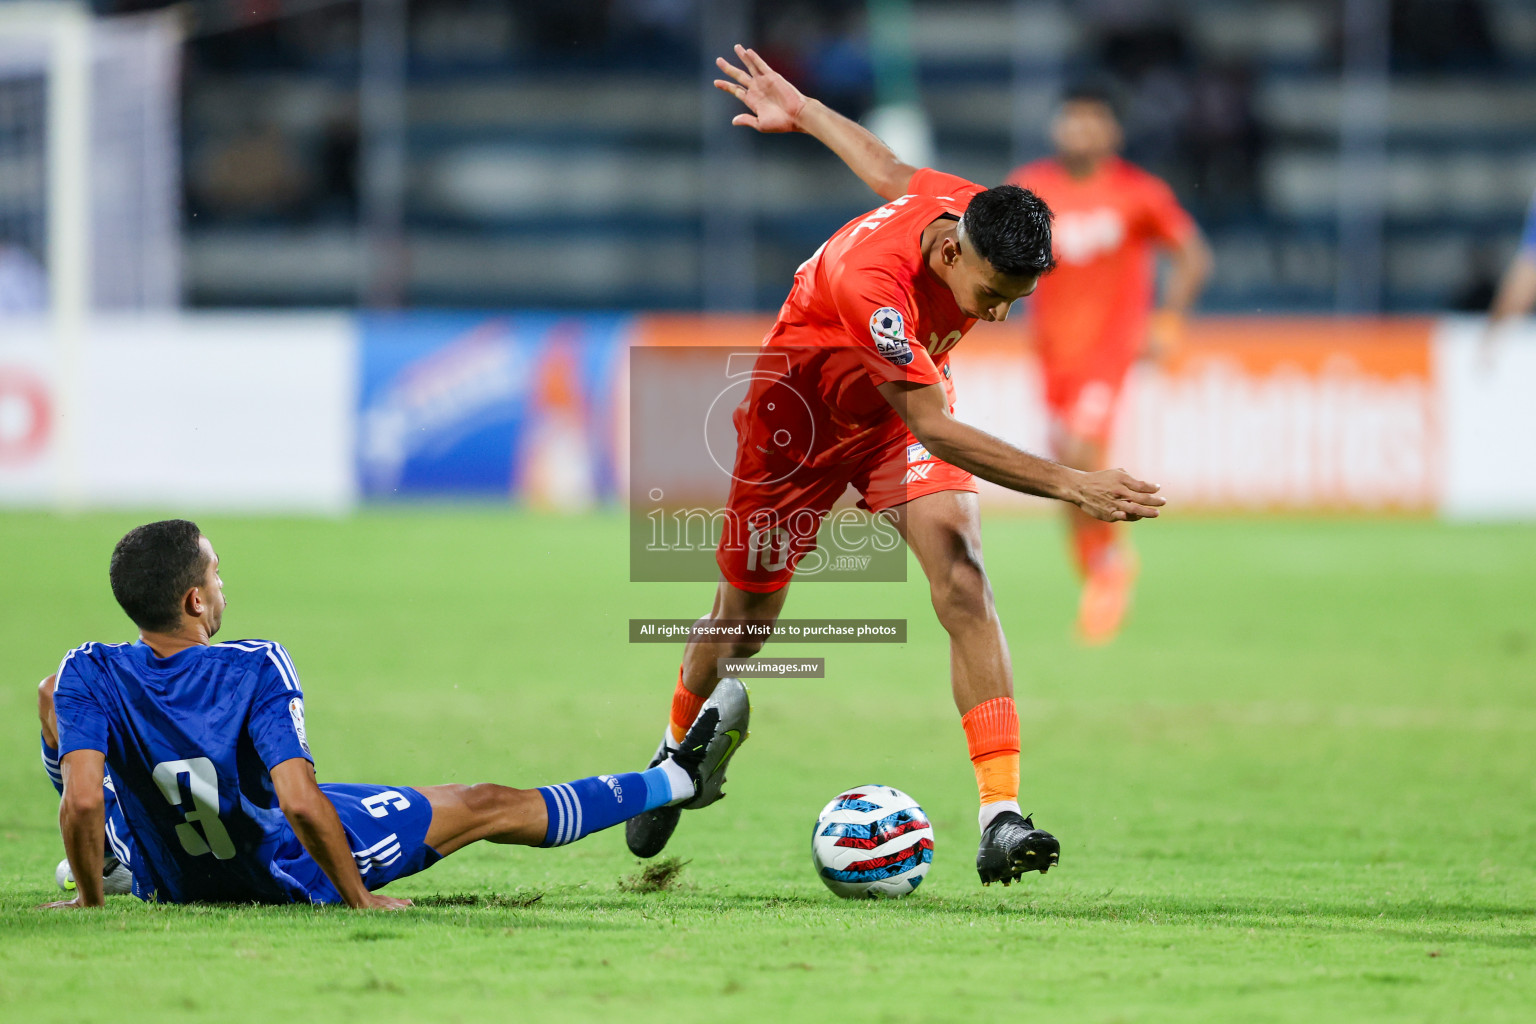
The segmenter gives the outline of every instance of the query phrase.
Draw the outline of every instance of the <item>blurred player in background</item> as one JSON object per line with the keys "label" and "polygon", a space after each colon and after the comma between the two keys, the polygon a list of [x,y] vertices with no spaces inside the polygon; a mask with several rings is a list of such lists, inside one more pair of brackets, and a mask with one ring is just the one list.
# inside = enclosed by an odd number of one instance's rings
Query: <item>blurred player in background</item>
{"label": "blurred player in background", "polygon": [[1484,361],[1491,362],[1495,348],[1504,328],[1511,320],[1528,315],[1536,305],[1536,197],[1533,197],[1523,229],[1517,253],[1504,274],[1489,310],[1489,318],[1483,344]]}
{"label": "blurred player in background", "polygon": [[[1181,345],[1186,315],[1195,302],[1211,269],[1210,250],[1166,183],[1120,158],[1122,132],[1109,91],[1088,85],[1072,88],[1064,97],[1050,130],[1057,155],[1015,169],[1007,179],[1040,195],[1052,209],[1056,271],[1031,300],[1029,326],[1043,375],[1054,455],[1061,463],[1087,471],[1105,468],[1119,395],[1127,372],[1139,356],[1165,359]],[[1084,583],[1079,611],[1079,633],[1085,643],[1105,643],[1115,636],[1129,607],[1137,569],[1136,558],[1114,523],[1097,520],[1070,506],[1066,508],[1076,566]],[[1165,253],[1172,263],[1161,305],[1153,312],[1156,250]]]}
{"label": "blurred player in background", "polygon": [[[1059,858],[1059,842],[1019,811],[1020,736],[1009,654],[982,562],[976,475],[1016,491],[1059,499],[1103,520],[1129,521],[1158,515],[1157,488],[1118,470],[1083,472],[1033,456],[954,417],[949,353],[978,320],[1000,321],[1051,267],[1050,212],[1037,196],[1017,186],[984,187],[952,175],[903,163],[873,134],[798,91],[753,51],[736,47],[742,67],[718,61],[725,78],[714,83],[749,108],[732,122],[766,133],[802,131],[823,142],[888,203],[845,224],[801,266],[758,360],[769,369],[758,374],[734,418],[738,434],[725,534],[716,553],[721,576],[709,621],[776,621],[800,558],[815,548],[821,520],[851,485],[861,493],[863,508],[887,516],[916,556],[929,582],[934,611],[950,639],[950,683],[975,768],[980,804],[977,870],[984,885],[1051,868]],[[747,638],[713,641],[695,633],[688,644],[675,688],[670,723],[655,758],[662,762],[721,679],[718,661],[755,655],[762,641]],[[664,848],[679,820],[677,807],[660,807],[631,819],[625,837],[636,856],[654,856]],[[732,523],[762,524],[751,536],[773,538],[769,549],[729,542]],[[893,854],[868,861],[869,878],[907,867]],[[895,836],[864,837],[879,844]]]}

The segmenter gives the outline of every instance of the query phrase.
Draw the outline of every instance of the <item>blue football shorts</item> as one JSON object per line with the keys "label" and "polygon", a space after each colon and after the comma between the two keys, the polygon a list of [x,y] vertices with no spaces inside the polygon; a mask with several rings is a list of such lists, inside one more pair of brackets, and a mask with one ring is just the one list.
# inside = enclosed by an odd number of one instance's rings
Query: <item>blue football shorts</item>
{"label": "blue football shorts", "polygon": [[[363,880],[370,891],[379,889],[393,881],[420,872],[440,860],[441,855],[425,843],[432,816],[432,808],[427,798],[414,788],[378,785],[323,783],[320,788],[335,806]],[[322,874],[319,883],[311,888],[310,897],[314,902],[340,902],[340,897]]]}

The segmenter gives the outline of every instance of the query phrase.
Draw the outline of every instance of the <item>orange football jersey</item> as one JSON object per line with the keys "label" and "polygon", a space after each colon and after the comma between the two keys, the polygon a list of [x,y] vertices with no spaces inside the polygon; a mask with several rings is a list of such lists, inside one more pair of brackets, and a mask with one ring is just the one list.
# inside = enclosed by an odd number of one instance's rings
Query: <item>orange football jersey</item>
{"label": "orange football jersey", "polygon": [[1053,211],[1053,249],[1058,265],[1030,300],[1030,329],[1047,372],[1084,376],[1129,366],[1144,344],[1155,284],[1154,246],[1181,244],[1196,227],[1165,182],[1119,158],[1109,158],[1086,179],[1073,178],[1056,159],[1041,160],[1016,169],[1007,181],[1034,190]]}
{"label": "orange football jersey", "polygon": [[[736,414],[739,437],[769,438],[768,447],[811,466],[838,462],[905,431],[905,425],[875,387],[887,381],[945,385],[952,401],[953,390],[947,370],[948,352],[976,322],[961,311],[948,287],[928,269],[920,244],[923,230],[946,214],[958,219],[983,186],[927,168],[914,174],[907,194],[846,224],[797,270],[792,288],[763,346],[752,390]],[[770,400],[768,391],[786,387],[805,397],[817,423],[815,437],[792,421],[805,416],[806,405]],[[796,414],[780,424],[776,419],[792,408]]]}

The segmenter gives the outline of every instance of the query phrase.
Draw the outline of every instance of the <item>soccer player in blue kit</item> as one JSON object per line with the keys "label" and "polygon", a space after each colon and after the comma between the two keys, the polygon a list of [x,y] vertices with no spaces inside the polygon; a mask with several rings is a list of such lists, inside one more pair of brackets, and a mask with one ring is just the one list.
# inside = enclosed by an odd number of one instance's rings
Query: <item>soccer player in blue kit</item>
{"label": "soccer player in blue kit", "polygon": [[[747,730],[750,706],[738,680],[701,709],[678,753],[647,772],[597,776],[530,790],[487,784],[419,787],[317,783],[304,725],[303,693],[292,662],[281,644],[256,639],[212,644],[226,604],[215,551],[194,523],[173,519],[137,527],[117,544],[110,564],[113,595],[141,632],[136,644],[84,644],[63,658],[50,700],[43,686],[44,761],[55,760],[61,789],[60,828],[78,895],[48,908],[101,907],[106,850],[127,860],[136,896],[166,902],[344,903],[355,908],[399,909],[410,903],[374,891],[476,841],[537,846],[562,845],[661,805],[704,806],[720,798],[726,764]],[[108,825],[109,796],[118,804]]]}

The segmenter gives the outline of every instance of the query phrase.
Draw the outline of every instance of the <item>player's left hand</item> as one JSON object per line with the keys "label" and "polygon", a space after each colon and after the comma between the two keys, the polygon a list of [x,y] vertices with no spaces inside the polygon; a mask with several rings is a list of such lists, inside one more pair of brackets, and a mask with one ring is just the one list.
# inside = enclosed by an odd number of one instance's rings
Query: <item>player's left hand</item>
{"label": "player's left hand", "polygon": [[81,902],[78,896],[74,899],[58,901],[43,904],[38,906],[37,909],[67,910],[76,909],[92,909],[86,904]]}
{"label": "player's left hand", "polygon": [[354,909],[367,910],[400,910],[408,908],[413,905],[411,900],[391,897],[369,892]]}
{"label": "player's left hand", "polygon": [[1166,500],[1155,493],[1159,490],[1158,485],[1136,479],[1121,469],[1111,469],[1082,474],[1073,501],[1088,515],[1106,522],[1129,521],[1158,517],[1158,509],[1166,504]]}
{"label": "player's left hand", "polygon": [[1157,364],[1166,364],[1185,347],[1187,335],[1187,323],[1184,315],[1173,310],[1159,310],[1153,314],[1149,324],[1145,356],[1150,361]]}
{"label": "player's left hand", "polygon": [[738,115],[731,120],[733,125],[752,127],[762,133],[781,133],[799,130],[798,119],[808,99],[781,75],[776,72],[753,50],[737,44],[734,51],[744,67],[739,69],[723,58],[717,58],[717,66],[734,81],[714,80],[715,87],[734,96],[746,105],[752,113]]}

